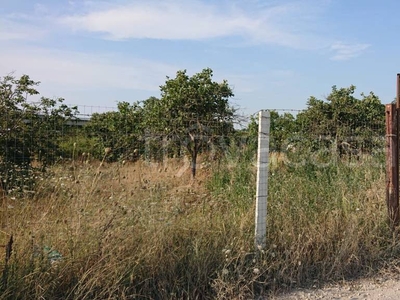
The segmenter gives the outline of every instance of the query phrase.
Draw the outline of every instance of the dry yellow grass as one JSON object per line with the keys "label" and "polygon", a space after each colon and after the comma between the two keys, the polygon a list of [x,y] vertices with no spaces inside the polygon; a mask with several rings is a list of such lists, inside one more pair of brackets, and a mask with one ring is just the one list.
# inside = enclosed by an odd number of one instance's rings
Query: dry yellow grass
{"label": "dry yellow grass", "polygon": [[[146,294],[146,290],[156,290],[169,283],[157,278],[163,278],[166,273],[173,272],[174,264],[179,263],[185,264],[175,255],[194,255],[183,251],[182,246],[198,252],[200,246],[204,252],[208,243],[213,241],[206,238],[213,235],[224,226],[218,215],[214,214],[213,207],[218,204],[212,200],[203,183],[210,171],[202,167],[196,180],[192,180],[185,161],[170,160],[161,164],[144,162],[117,164],[85,164],[69,166],[62,165],[53,167],[50,176],[42,180],[33,199],[4,198],[3,203],[2,241],[6,235],[14,234],[13,262],[27,270],[13,270],[23,276],[22,283],[26,289],[36,290],[33,298],[45,297],[52,294],[54,281],[60,286],[73,285],[64,289],[73,293],[68,296],[77,300],[88,297],[102,298],[106,295],[123,294],[123,291],[112,291],[122,285],[126,289],[137,290],[137,294]],[[51,267],[42,274],[38,269],[42,269],[46,259],[52,262],[48,252],[54,250],[60,253],[64,259],[52,263],[63,269]],[[154,279],[160,287],[146,287],[146,281]],[[181,283],[175,287],[171,286],[171,293],[175,293]],[[50,280],[48,272],[53,273],[54,278]],[[186,272],[184,265],[179,272]],[[207,282],[206,276],[202,281]]]}
{"label": "dry yellow grass", "polygon": [[1,244],[10,234],[14,235],[13,253],[8,266],[0,265],[3,276],[0,286],[0,298],[9,299],[209,299],[246,299],[288,287],[345,278],[374,270],[399,253],[399,244],[387,228],[384,198],[384,171],[379,164],[350,166],[342,165],[319,168],[311,165],[292,168],[279,159],[271,174],[269,196],[267,249],[261,252],[253,251],[254,225],[254,193],[255,171],[252,163],[239,157],[230,159],[226,162],[211,164],[201,161],[197,179],[193,181],[186,161],[172,159],[163,163],[150,163],[146,162],[103,164],[99,162],[54,166],[48,176],[40,181],[32,198],[15,199],[5,196],[2,203]]}

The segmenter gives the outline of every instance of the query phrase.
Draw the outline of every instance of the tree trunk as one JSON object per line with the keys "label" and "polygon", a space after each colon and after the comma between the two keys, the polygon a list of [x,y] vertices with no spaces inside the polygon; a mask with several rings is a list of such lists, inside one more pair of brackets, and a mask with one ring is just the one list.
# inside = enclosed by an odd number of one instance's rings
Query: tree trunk
{"label": "tree trunk", "polygon": [[192,179],[194,179],[196,174],[196,170],[197,156],[198,150],[196,146],[195,146],[192,153],[191,162],[191,167]]}
{"label": "tree trunk", "polygon": [[193,143],[193,147],[191,150],[190,144],[187,145],[187,149],[190,154],[191,158],[191,167],[192,179],[194,179],[196,175],[196,169],[197,157],[200,146],[198,140],[193,135],[189,133],[189,135]]}

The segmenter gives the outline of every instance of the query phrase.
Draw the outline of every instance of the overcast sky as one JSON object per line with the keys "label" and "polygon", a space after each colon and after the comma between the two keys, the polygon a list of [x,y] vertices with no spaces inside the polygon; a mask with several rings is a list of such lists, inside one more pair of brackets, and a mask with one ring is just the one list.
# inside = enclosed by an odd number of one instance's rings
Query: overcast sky
{"label": "overcast sky", "polygon": [[66,98],[66,103],[114,107],[118,101],[132,102],[160,95],[159,86],[165,82],[167,76],[174,77],[177,70],[186,69],[191,75],[207,67],[213,68],[215,81],[227,80],[234,90],[235,96],[232,102],[247,114],[269,108],[302,109],[311,95],[323,99],[330,91],[332,86],[345,87],[356,85],[356,94],[375,92],[384,104],[391,102],[395,96],[396,75],[400,70],[400,17],[400,0],[305,0],[295,1],[277,0],[167,0],[163,1],[143,0],[68,1],[64,0],[0,0],[0,77],[12,72],[16,75],[27,74],[34,80],[42,82],[39,88],[42,96]]}

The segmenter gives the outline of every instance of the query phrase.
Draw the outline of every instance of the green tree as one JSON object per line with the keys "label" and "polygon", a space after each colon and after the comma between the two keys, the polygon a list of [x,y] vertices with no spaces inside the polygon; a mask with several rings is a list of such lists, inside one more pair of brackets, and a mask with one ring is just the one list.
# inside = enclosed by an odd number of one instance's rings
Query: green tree
{"label": "green tree", "polygon": [[74,117],[77,111],[75,107],[71,108],[63,104],[64,99],[51,99],[42,97],[39,102],[33,103],[28,102],[29,96],[40,94],[35,87],[39,85],[39,82],[32,81],[28,75],[23,75],[19,79],[10,74],[0,79],[0,173],[3,189],[8,190],[15,188],[22,189],[33,183],[33,176],[31,176],[35,166],[32,165],[34,158],[37,166],[44,172],[49,164],[54,162],[60,154],[58,143],[62,134],[62,130],[68,120]]}
{"label": "green tree", "polygon": [[[286,113],[280,114],[276,111],[272,110],[270,112],[270,150],[273,151],[280,152],[285,150],[289,143],[293,142],[293,140],[296,136],[299,130],[296,122],[296,118],[290,113]],[[247,143],[253,150],[257,150],[258,138],[258,119],[253,116],[252,115],[245,131],[249,135],[249,139]]]}
{"label": "green tree", "polygon": [[190,77],[187,75],[186,70],[178,71],[174,79],[167,77],[165,84],[160,87],[161,91],[161,99],[151,98],[144,103],[146,125],[150,130],[152,134],[161,134],[167,137],[171,140],[184,146],[189,154],[191,161],[191,168],[192,176],[195,177],[196,173],[196,163],[199,152],[208,145],[215,145],[225,142],[220,138],[227,135],[234,131],[233,125],[235,109],[229,104],[229,98],[234,96],[233,92],[226,79],[220,83],[213,81],[213,72],[209,67]]}
{"label": "green tree", "polygon": [[162,120],[168,116],[163,112],[161,103],[159,98],[153,96],[143,101],[143,118],[144,130],[143,134],[145,145],[145,157],[147,160],[154,159],[159,161],[164,158],[164,154],[181,156],[180,150],[181,148],[180,141],[176,139],[172,140],[172,135],[168,136],[168,129],[164,127],[167,124]]}
{"label": "green tree", "polygon": [[376,95],[372,92],[368,95],[361,94],[362,98],[358,99],[354,95],[356,87],[352,85],[347,88],[338,89],[335,85],[325,101],[314,97],[310,97],[307,103],[307,109],[298,114],[296,122],[301,130],[301,135],[306,146],[316,150],[323,145],[325,148],[327,143],[334,143],[338,146],[344,143],[348,143],[354,148],[367,151],[371,151],[381,143],[381,138],[384,134],[385,120],[384,106]]}
{"label": "green tree", "polygon": [[270,128],[271,134],[270,147],[271,151],[275,151],[279,152],[284,150],[288,145],[297,133],[297,128],[294,116],[290,113],[279,114],[279,113],[275,111],[271,111],[270,115],[271,117],[271,123]]}
{"label": "green tree", "polygon": [[254,116],[250,116],[250,120],[245,128],[241,130],[237,130],[235,136],[239,141],[240,145],[245,145],[249,152],[253,154],[252,156],[257,153],[258,145],[258,126],[259,128],[258,119]]}
{"label": "green tree", "polygon": [[108,158],[112,160],[123,159],[136,159],[140,153],[139,150],[143,148],[143,110],[139,102],[131,104],[127,102],[118,102],[118,111],[111,111],[103,113],[95,113],[85,127],[88,138],[93,138],[96,140],[97,148],[94,154],[102,158],[105,148],[111,148],[112,150]]}

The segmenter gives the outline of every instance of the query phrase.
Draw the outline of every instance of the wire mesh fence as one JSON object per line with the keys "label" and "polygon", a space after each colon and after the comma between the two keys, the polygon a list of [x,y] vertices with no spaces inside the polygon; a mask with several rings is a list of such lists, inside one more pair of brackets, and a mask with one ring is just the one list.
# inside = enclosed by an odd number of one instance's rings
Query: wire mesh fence
{"label": "wire mesh fence", "polygon": [[[67,106],[51,110],[41,108],[2,111],[0,138],[1,153],[0,157],[1,179],[3,189],[7,190],[12,186],[27,186],[26,182],[32,180],[36,171],[43,170],[56,163],[102,161],[113,162],[145,160],[161,162],[168,158],[180,158],[189,157],[192,170],[200,154],[211,160],[220,159],[228,154],[235,147],[246,150],[255,158],[257,146],[257,119],[251,116],[239,125],[232,120],[198,120],[195,115],[180,127],[172,128],[151,127],[151,122],[157,122],[157,119],[145,122],[140,108],[129,106],[124,109],[110,107]],[[308,109],[306,110],[271,110],[270,153],[272,165],[285,164],[293,167],[308,164],[313,164],[321,167],[339,162],[353,164],[369,161],[383,163],[384,150],[384,135],[385,125],[384,114],[380,114],[375,111],[333,111],[329,109]]]}
{"label": "wire mesh fence", "polygon": [[117,162],[122,163],[142,160],[150,162],[163,162],[170,158],[178,158],[188,160],[193,175],[199,155],[208,160],[216,160],[222,158],[232,145],[244,147],[249,139],[244,130],[238,127],[238,123],[222,118],[199,119],[195,116],[184,121],[182,126],[163,128],[151,125],[158,119],[146,120],[140,107],[126,105],[125,107],[104,107],[72,106],[55,107],[48,109],[34,106],[27,109],[22,107],[11,110],[3,110],[0,133],[0,144],[1,148],[0,165],[2,189],[11,193],[15,188],[26,191],[33,190],[33,182],[38,173],[43,172],[53,165],[58,164],[78,163],[86,164],[94,162],[110,163]]}
{"label": "wire mesh fence", "polygon": [[[68,106],[56,111],[39,109],[2,110],[0,122],[0,167],[2,206],[0,210],[0,245],[7,245],[12,233],[18,231],[18,241],[27,241],[24,249],[32,254],[33,260],[40,256],[52,263],[58,259],[54,253],[67,257],[82,246],[89,237],[97,241],[85,246],[98,245],[89,251],[98,253],[99,249],[113,250],[108,248],[108,236],[122,234],[130,240],[133,234],[131,224],[135,224],[135,230],[154,228],[161,232],[181,216],[184,220],[196,203],[206,222],[214,222],[213,213],[228,216],[220,222],[226,223],[237,214],[241,220],[253,212],[257,167],[258,119],[252,115],[239,124],[227,119],[212,120],[187,119],[184,127],[153,127],[142,114],[140,108],[132,107],[105,109],[73,107]],[[259,225],[268,230],[261,232],[259,244],[283,228],[277,220],[292,217],[297,229],[300,215],[310,218],[320,211],[323,203],[336,203],[336,190],[329,189],[330,172],[337,174],[343,171],[344,180],[352,183],[348,190],[343,188],[342,193],[351,192],[358,193],[355,181],[362,180],[363,184],[373,176],[366,172],[353,176],[359,169],[384,169],[385,126],[384,113],[359,112],[338,114],[328,109],[308,110],[270,110],[269,151],[268,172],[270,188],[262,196],[274,195],[262,209],[269,209],[271,215],[260,214]],[[202,179],[213,181],[209,189],[199,185],[192,187],[187,184],[195,167]],[[303,197],[295,204],[295,195],[301,188]],[[39,201],[17,201],[30,196]],[[243,233],[241,224],[239,229],[235,237]],[[346,209],[353,211],[353,206],[349,204]],[[23,219],[16,212],[25,213]],[[224,230],[218,240],[226,235]],[[194,228],[204,221],[196,222]],[[354,212],[359,208],[354,203]],[[171,162],[175,162],[172,172]],[[144,236],[148,239],[148,230]]]}
{"label": "wire mesh fence", "polygon": [[286,163],[296,166],[307,164],[311,164],[322,167],[331,164],[343,163],[352,164],[369,161],[384,164],[385,130],[385,117],[383,112],[365,114],[361,111],[355,111],[351,113],[335,113],[330,110],[324,110],[314,111],[310,110],[288,111],[282,110],[272,112],[271,129],[271,140],[270,144],[272,155],[286,161]]}

